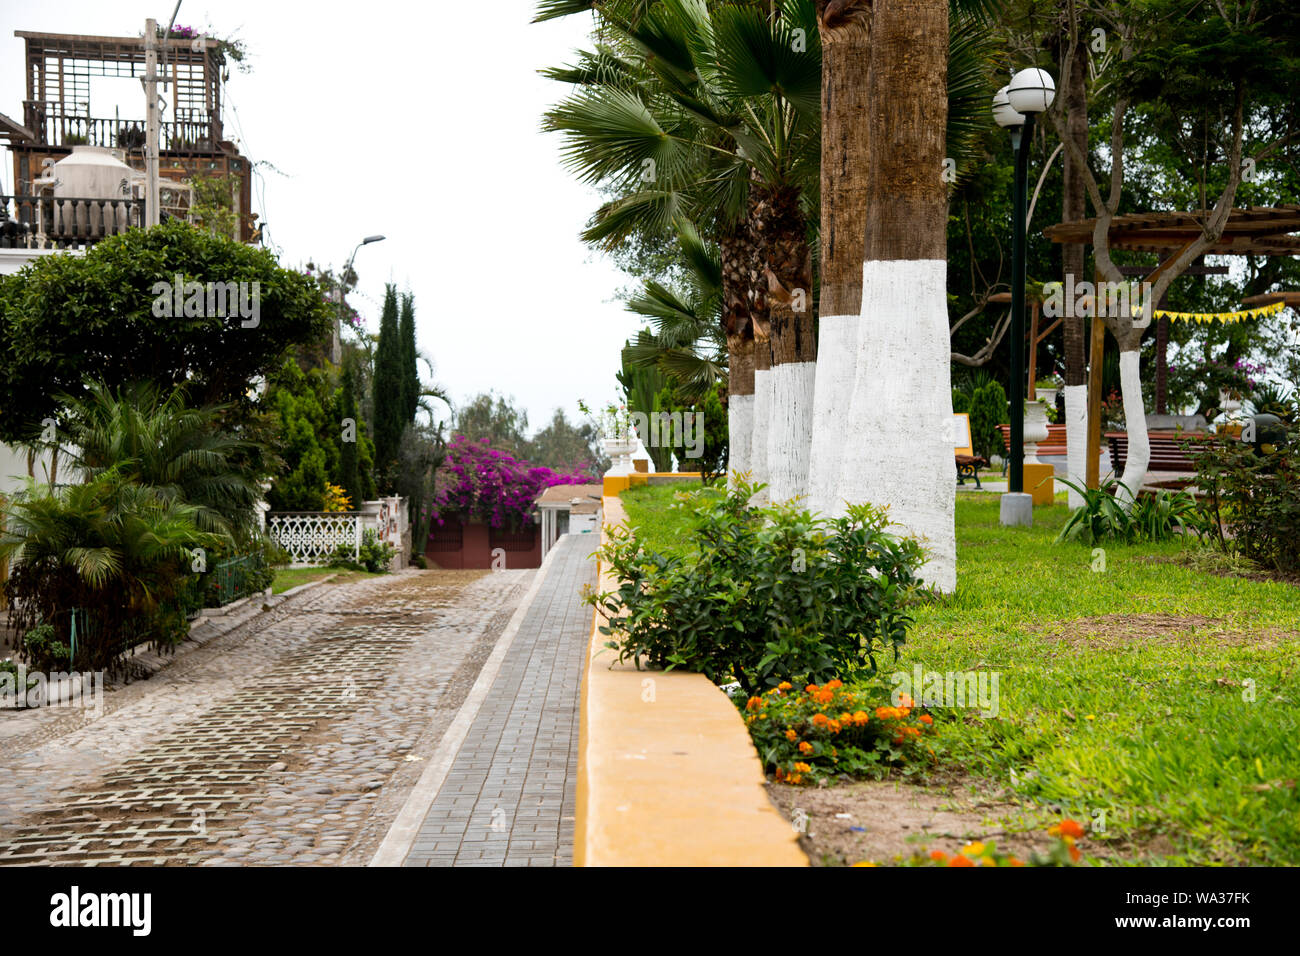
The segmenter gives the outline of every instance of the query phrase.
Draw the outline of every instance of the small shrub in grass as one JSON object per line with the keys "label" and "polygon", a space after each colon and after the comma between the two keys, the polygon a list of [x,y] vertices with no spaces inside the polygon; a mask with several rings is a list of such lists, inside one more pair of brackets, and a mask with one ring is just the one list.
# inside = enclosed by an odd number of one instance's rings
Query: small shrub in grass
{"label": "small shrub in grass", "polygon": [[877,682],[847,687],[836,679],[821,685],[809,684],[802,691],[785,682],[743,703],[745,721],[765,768],[772,768],[778,781],[799,785],[842,774],[853,776],[880,776],[891,767],[933,758],[933,752],[925,738],[934,720],[904,694],[898,707],[890,706],[891,689]]}
{"label": "small shrub in grass", "polygon": [[1261,435],[1255,444],[1234,440],[1204,442],[1194,457],[1197,470],[1197,483],[1204,495],[1204,509],[1220,547],[1226,551],[1235,549],[1266,568],[1287,572],[1300,571],[1300,424],[1282,424],[1278,436]]}
{"label": "small shrub in grass", "polygon": [[868,505],[851,506],[846,516],[828,521],[790,504],[753,508],[748,501],[760,487],[742,482],[729,489],[706,488],[683,496],[679,504],[693,513],[685,539],[672,555],[649,550],[631,529],[614,529],[598,555],[620,582],[617,590],[587,596],[610,620],[601,630],[619,659],[667,669],[680,668],[702,673],[718,684],[735,680],[747,694],[761,693],[786,677],[813,682],[875,674],[877,652],[900,647],[912,618],[907,610],[921,586],[915,574],[924,557],[920,544],[885,533],[886,513]]}
{"label": "small shrub in grass", "polygon": [[336,549],[327,566],[372,573],[386,573],[396,552],[394,547],[378,540],[374,530],[366,529],[363,535],[363,541],[357,557],[353,558],[353,547],[342,544]]}
{"label": "small shrub in grass", "polygon": [[1182,491],[1159,490],[1151,494],[1143,494],[1133,501],[1127,487],[1111,477],[1095,489],[1083,487],[1064,477],[1056,479],[1079,493],[1085,502],[1071,514],[1058,536],[1057,542],[1076,541],[1089,546],[1102,541],[1117,541],[1126,543],[1168,541],[1180,534],[1193,533],[1199,538],[1207,532],[1208,524],[1192,496]]}

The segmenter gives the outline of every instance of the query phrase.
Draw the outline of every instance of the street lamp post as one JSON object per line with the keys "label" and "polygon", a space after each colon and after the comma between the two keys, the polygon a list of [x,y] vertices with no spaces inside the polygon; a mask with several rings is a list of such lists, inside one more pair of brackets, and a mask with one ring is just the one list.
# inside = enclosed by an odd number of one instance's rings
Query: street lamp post
{"label": "street lamp post", "polygon": [[351,270],[356,253],[362,246],[386,239],[384,235],[372,235],[365,238],[360,242],[354,248],[339,279],[338,306],[338,314],[335,321],[332,340],[331,359],[334,364],[341,364],[341,324],[343,316],[346,286],[346,279]]}
{"label": "street lamp post", "polygon": [[1011,281],[1011,407],[1009,443],[1009,492],[1003,496],[1000,518],[1003,525],[1032,524],[1032,496],[1023,491],[1023,432],[1025,391],[1025,318],[1027,167],[1035,117],[1052,105],[1055,91],[1052,77],[1044,70],[1032,68],[1015,73],[1009,84],[998,91],[993,100],[993,114],[998,125],[1009,129],[1015,155],[1015,170],[1013,196],[1012,274]]}

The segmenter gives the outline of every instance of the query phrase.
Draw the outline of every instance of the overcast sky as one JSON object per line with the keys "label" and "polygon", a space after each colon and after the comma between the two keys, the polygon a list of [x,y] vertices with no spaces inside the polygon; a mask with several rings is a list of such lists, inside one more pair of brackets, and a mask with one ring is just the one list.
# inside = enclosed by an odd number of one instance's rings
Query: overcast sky
{"label": "overcast sky", "polygon": [[[457,401],[488,388],[517,397],[535,430],[560,406],[575,420],[577,399],[601,404],[615,396],[619,347],[639,324],[612,296],[628,280],[612,264],[591,254],[576,236],[599,199],[558,165],[559,137],[538,132],[540,115],[565,89],[536,75],[537,68],[569,62],[591,23],[586,16],[533,25],[533,0],[451,7],[447,3],[351,2],[283,3],[260,0],[184,0],[175,22],[246,42],[251,72],[232,71],[224,105],[225,132],[252,161],[265,160],[286,175],[264,168],[254,182],[254,204],[284,265],[296,267],[312,259],[339,269],[361,237],[378,233],[388,238],[358,252],[359,294],[351,298],[376,332],[385,281],[415,293],[419,347],[435,358],[437,379]],[[23,47],[14,30],[140,36],[147,16],[167,24],[175,0],[74,0],[30,5],[0,0],[0,111],[22,122]],[[92,116],[143,117],[143,96],[137,79],[92,85]],[[13,163],[5,149],[0,191],[12,193]]]}

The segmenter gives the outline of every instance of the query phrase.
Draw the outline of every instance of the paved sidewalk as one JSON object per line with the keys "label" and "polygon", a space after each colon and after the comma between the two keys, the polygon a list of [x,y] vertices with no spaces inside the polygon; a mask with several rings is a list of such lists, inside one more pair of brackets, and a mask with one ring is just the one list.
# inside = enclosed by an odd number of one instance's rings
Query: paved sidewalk
{"label": "paved sidewalk", "polygon": [[596,562],[589,557],[599,542],[593,534],[561,536],[550,555],[539,587],[452,764],[425,816],[403,865],[410,866],[572,866],[581,674],[592,622],[592,609],[580,600],[582,587],[596,582]]}

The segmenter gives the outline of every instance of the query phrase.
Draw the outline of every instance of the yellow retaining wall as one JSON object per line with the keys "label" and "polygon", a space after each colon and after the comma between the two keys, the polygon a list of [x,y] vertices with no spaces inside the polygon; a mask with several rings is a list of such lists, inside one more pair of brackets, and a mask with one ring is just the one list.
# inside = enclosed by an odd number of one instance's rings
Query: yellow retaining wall
{"label": "yellow retaining wall", "polygon": [[1031,494],[1033,506],[1050,505],[1054,503],[1054,467],[1049,464],[1024,463],[1023,468],[1023,487],[1025,491]]}
{"label": "yellow retaining wall", "polygon": [[[605,620],[597,610],[582,687],[574,860],[576,866],[808,866],[794,831],[769,802],[761,765],[739,712],[722,691],[701,674],[636,670],[632,664],[614,664],[614,652],[602,646],[608,638],[595,628]],[[620,499],[605,496],[602,509],[606,526],[616,526],[626,519]],[[605,566],[601,566],[599,589],[606,592],[618,586]]]}
{"label": "yellow retaining wall", "polygon": [[623,476],[607,476],[602,479],[602,494],[606,497],[615,497],[631,486],[647,484],[650,478],[656,477],[690,479],[700,480],[700,473],[677,472],[669,473],[651,473],[641,472]]}

